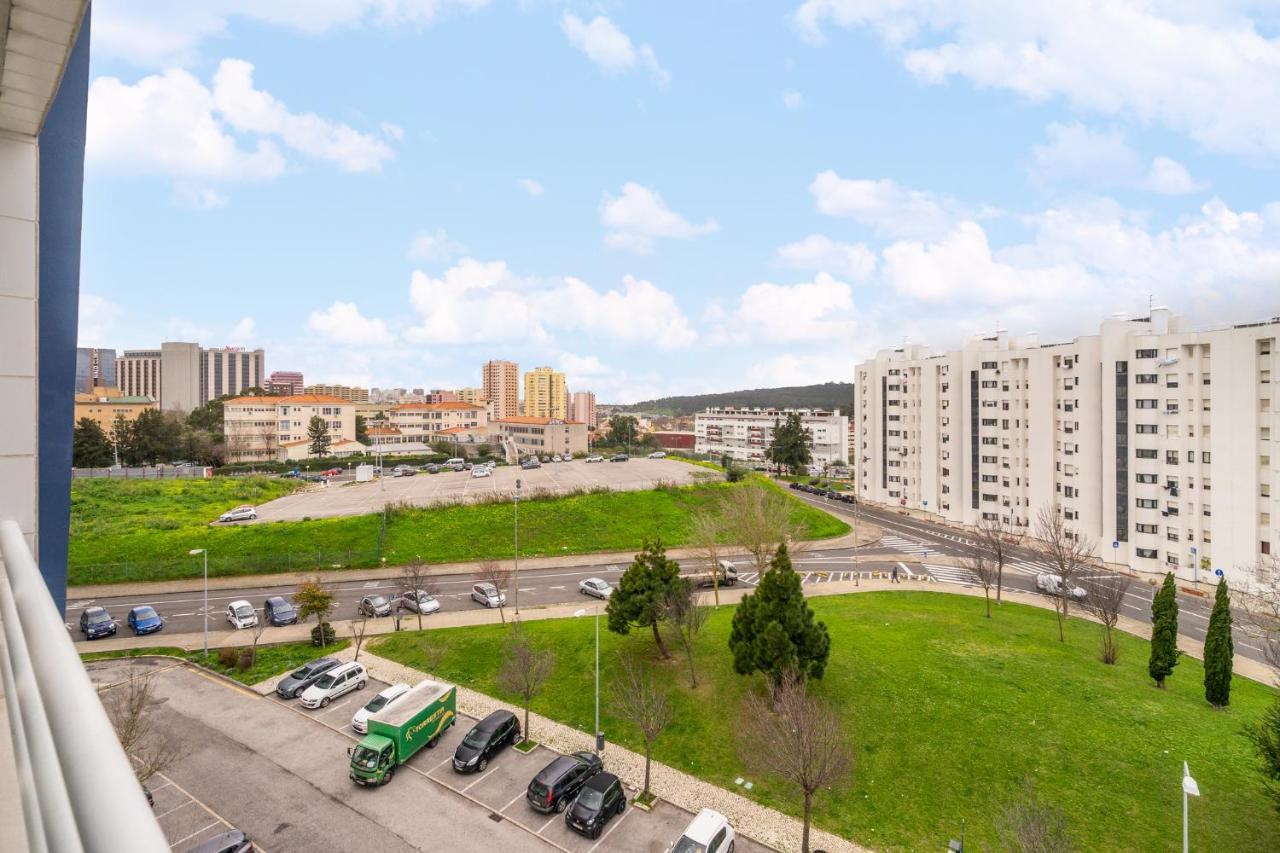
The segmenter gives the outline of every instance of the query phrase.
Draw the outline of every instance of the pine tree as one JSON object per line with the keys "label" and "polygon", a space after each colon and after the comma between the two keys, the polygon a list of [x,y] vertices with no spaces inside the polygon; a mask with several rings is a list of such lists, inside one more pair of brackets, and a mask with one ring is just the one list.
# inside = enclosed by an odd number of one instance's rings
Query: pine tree
{"label": "pine tree", "polygon": [[309,449],[310,455],[322,458],[328,455],[332,441],[327,423],[320,416],[316,415],[310,419],[308,427],[308,437],[310,441]]}
{"label": "pine tree", "polygon": [[1233,664],[1233,641],[1231,631],[1232,621],[1227,583],[1224,577],[1219,581],[1206,635],[1204,650],[1204,683],[1206,700],[1215,707],[1226,707],[1229,703]]}
{"label": "pine tree", "polygon": [[608,629],[619,634],[629,634],[631,627],[651,627],[656,645],[664,659],[671,657],[659,630],[664,604],[683,582],[679,574],[679,564],[666,556],[665,550],[659,541],[650,542],[646,541],[642,550],[622,575],[606,606]]}
{"label": "pine tree", "polygon": [[88,417],[78,419],[73,429],[72,466],[92,468],[111,466],[113,459],[112,447],[106,433],[98,422]]}
{"label": "pine tree", "polygon": [[1176,596],[1176,583],[1172,573],[1168,573],[1159,589],[1153,598],[1152,607],[1152,626],[1151,653],[1148,666],[1149,674],[1160,688],[1164,687],[1165,679],[1170,675],[1177,664],[1180,653],[1177,648],[1177,634],[1178,606]]}
{"label": "pine tree", "polygon": [[812,457],[810,447],[811,436],[804,426],[800,413],[789,413],[784,422],[775,421],[772,441],[766,452],[766,457],[775,464],[785,466],[794,473],[810,463]]}
{"label": "pine tree", "polygon": [[734,657],[734,669],[744,676],[757,671],[764,672],[775,687],[781,684],[786,673],[794,672],[803,678],[821,678],[830,652],[830,640],[825,624],[814,620],[813,613],[803,595],[800,579],[792,567],[786,545],[779,546],[756,590],[743,598],[734,614],[729,644]]}

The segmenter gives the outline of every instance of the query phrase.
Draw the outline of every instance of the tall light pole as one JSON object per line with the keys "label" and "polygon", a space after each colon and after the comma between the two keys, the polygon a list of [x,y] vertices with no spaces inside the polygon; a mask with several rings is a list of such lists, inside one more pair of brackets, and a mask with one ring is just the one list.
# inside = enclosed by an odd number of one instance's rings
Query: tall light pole
{"label": "tall light pole", "polygon": [[1189,773],[1188,763],[1184,761],[1184,774],[1182,778],[1183,806],[1183,840],[1182,847],[1183,853],[1188,853],[1189,848],[1188,837],[1188,796],[1199,796],[1200,794],[1196,781]]}
{"label": "tall light pole", "polygon": [[208,656],[208,618],[209,614],[208,603],[208,558],[207,549],[202,548],[189,550],[189,555],[194,556],[199,555],[203,555],[203,576],[204,580],[203,603],[202,620],[203,618],[203,654],[206,661]]}
{"label": "tall light pole", "polygon": [[[599,664],[600,658],[599,625],[600,605],[597,601],[594,614],[595,650],[594,726],[595,750],[598,756],[602,747],[602,733],[600,729],[600,673]],[[586,609],[576,610],[574,616],[581,616],[586,615]]]}
{"label": "tall light pole", "polygon": [[514,568],[515,590],[515,617],[519,618],[519,561],[518,516],[518,508],[520,497],[521,481],[518,477],[515,484],[514,509]]}

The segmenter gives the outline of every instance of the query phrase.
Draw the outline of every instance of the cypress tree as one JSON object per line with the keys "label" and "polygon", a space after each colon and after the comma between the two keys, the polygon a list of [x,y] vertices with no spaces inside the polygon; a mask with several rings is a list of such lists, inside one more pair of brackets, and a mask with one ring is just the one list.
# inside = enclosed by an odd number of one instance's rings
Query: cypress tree
{"label": "cypress tree", "polygon": [[1225,576],[1218,583],[1205,641],[1204,652],[1204,683],[1206,700],[1215,707],[1226,707],[1229,703],[1233,664],[1233,641],[1231,631],[1232,622],[1229,597]]}
{"label": "cypress tree", "polygon": [[1177,635],[1178,606],[1176,596],[1176,583],[1172,573],[1167,573],[1162,585],[1153,598],[1152,607],[1152,627],[1151,650],[1148,669],[1150,675],[1158,687],[1163,688],[1165,680],[1171,673],[1178,662]]}
{"label": "cypress tree", "polygon": [[745,595],[734,614],[729,644],[734,657],[734,668],[740,674],[746,675],[758,671],[764,672],[775,687],[781,683],[785,674],[791,670],[802,678],[821,679],[829,655],[830,639],[824,622],[815,622],[813,613],[804,597],[800,579],[793,568],[785,545],[780,545],[755,592]]}

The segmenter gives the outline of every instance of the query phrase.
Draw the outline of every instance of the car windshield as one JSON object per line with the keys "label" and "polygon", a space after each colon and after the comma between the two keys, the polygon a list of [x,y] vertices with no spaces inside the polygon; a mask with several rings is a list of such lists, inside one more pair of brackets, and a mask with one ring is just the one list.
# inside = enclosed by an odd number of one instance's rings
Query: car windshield
{"label": "car windshield", "polygon": [[583,807],[593,810],[598,810],[603,802],[603,792],[589,788],[582,790],[577,801]]}
{"label": "car windshield", "polygon": [[383,607],[386,603],[386,599],[381,596],[372,596],[369,600],[370,604],[376,607]]}
{"label": "car windshield", "polygon": [[364,708],[371,713],[376,712],[386,706],[390,699],[382,695],[377,695]]}
{"label": "car windshield", "polygon": [[142,607],[135,609],[135,618],[141,620],[156,618],[157,615],[153,608],[149,607]]}
{"label": "car windshield", "polygon": [[333,675],[325,674],[318,679],[315,686],[316,686],[322,689],[326,689],[332,687],[335,679]]}
{"label": "car windshield", "polygon": [[246,604],[244,605],[239,605],[234,608],[235,613],[238,617],[245,618],[252,616],[254,612],[252,607]]}
{"label": "car windshield", "polygon": [[109,623],[111,620],[107,612],[103,611],[98,611],[87,615],[87,620],[89,624],[96,625]]}
{"label": "car windshield", "polygon": [[683,835],[673,848],[672,853],[706,853],[707,849],[705,845],[694,841]]}
{"label": "car windshield", "polygon": [[286,601],[280,601],[273,604],[274,612],[280,615],[285,615],[293,613],[293,606]]}
{"label": "car windshield", "polygon": [[379,755],[379,751],[361,746],[356,748],[352,758],[354,764],[358,766],[372,769],[377,766]]}
{"label": "car windshield", "polygon": [[305,666],[291,673],[292,678],[303,679],[308,677],[312,674],[312,670],[309,667]]}
{"label": "car windshield", "polygon": [[468,733],[463,742],[466,746],[474,748],[481,748],[487,743],[489,735],[485,731],[478,729],[473,729]]}

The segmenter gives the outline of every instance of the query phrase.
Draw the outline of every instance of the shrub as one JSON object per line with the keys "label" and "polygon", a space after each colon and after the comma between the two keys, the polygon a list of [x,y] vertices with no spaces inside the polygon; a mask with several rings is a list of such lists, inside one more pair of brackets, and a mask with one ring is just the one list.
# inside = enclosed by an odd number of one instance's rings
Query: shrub
{"label": "shrub", "polygon": [[809,485],[818,485],[819,481],[817,477],[811,477],[808,482]]}
{"label": "shrub", "polygon": [[218,650],[218,662],[222,667],[230,669],[236,665],[239,653],[237,649],[233,648],[222,648]]}
{"label": "shrub", "polygon": [[239,651],[236,663],[236,668],[242,672],[246,671],[253,666],[255,654],[253,649],[246,648]]}
{"label": "shrub", "polygon": [[[312,628],[311,633],[312,644],[316,646],[328,645],[336,641],[336,634],[332,626],[329,622],[325,622],[320,625]],[[321,629],[324,633],[324,640],[321,639]]]}

